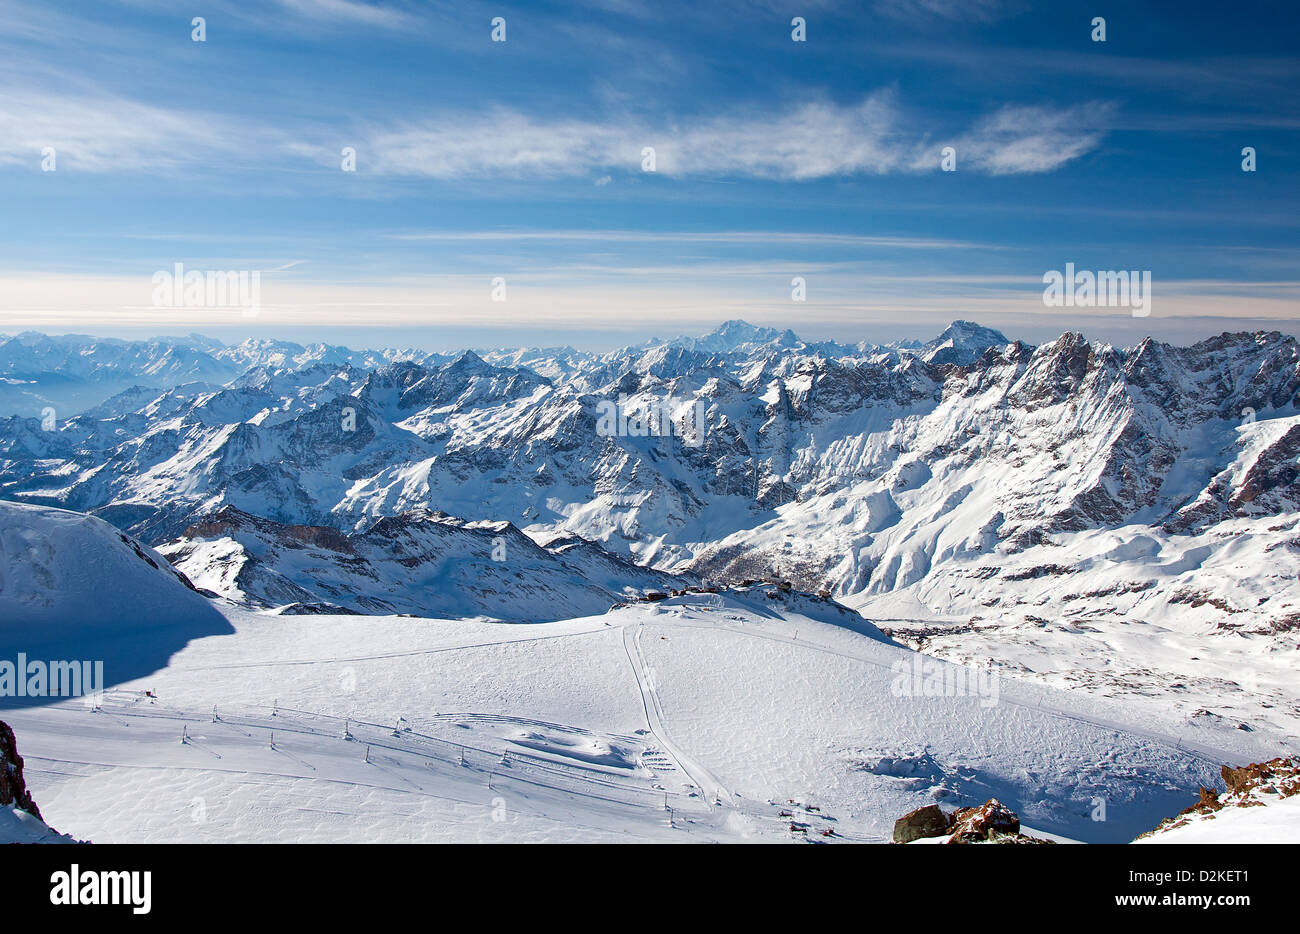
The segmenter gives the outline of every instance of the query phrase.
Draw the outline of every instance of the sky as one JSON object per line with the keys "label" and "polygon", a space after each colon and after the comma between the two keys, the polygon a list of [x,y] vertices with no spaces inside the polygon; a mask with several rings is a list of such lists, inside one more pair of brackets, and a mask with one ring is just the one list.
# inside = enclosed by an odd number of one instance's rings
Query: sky
{"label": "sky", "polygon": [[[1033,343],[1073,330],[1124,345],[1148,335],[1182,344],[1226,330],[1300,330],[1300,8],[1290,0],[1232,2],[901,0],[676,3],[671,0],[579,0],[566,3],[399,0],[199,0],[183,6],[162,0],[0,0],[0,330],[128,336],[199,332],[230,340],[261,335],[364,346],[497,346],[566,344],[596,350],[657,336],[703,333],[728,318],[793,329],[805,339],[884,340],[932,337],[954,318],[974,320]],[[1150,273],[1148,315],[1126,306],[1045,305],[1044,274],[1072,269]],[[257,306],[158,298],[178,263],[184,272],[258,272]]]}

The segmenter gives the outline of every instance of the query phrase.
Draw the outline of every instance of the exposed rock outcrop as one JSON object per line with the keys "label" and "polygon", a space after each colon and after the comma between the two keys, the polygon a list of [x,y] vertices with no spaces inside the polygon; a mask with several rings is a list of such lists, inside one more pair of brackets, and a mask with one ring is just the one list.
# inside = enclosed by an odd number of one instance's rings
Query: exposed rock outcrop
{"label": "exposed rock outcrop", "polygon": [[909,843],[921,839],[946,837],[949,844],[991,843],[1004,844],[1041,844],[1054,842],[1026,835],[1020,832],[1020,823],[1017,815],[994,797],[979,806],[963,808],[946,813],[938,805],[929,805],[912,811],[896,821],[893,832],[893,843]]}
{"label": "exposed rock outcrop", "polygon": [[7,723],[0,721],[0,807],[17,807],[39,819],[42,815],[26,786],[23,771],[24,763],[22,757],[18,754],[15,734]]}
{"label": "exposed rock outcrop", "polygon": [[1001,835],[1019,836],[1020,832],[1020,823],[1017,815],[994,797],[978,807],[960,809],[951,816],[953,827],[949,843],[976,842],[992,840]]}
{"label": "exposed rock outcrop", "polygon": [[49,844],[56,843],[71,844],[81,842],[70,836],[58,832],[46,824],[27,786],[24,774],[24,760],[18,753],[15,733],[7,723],[0,721],[0,844]]}

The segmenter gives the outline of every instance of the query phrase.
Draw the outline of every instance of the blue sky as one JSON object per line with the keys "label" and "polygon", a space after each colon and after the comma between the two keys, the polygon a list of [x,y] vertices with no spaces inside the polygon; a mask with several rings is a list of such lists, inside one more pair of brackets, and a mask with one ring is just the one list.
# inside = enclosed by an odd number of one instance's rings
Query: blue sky
{"label": "blue sky", "polygon": [[[630,0],[530,4],[356,0],[199,0],[185,9],[161,0],[40,3],[4,0],[0,19],[0,329],[128,335],[198,331],[230,339],[268,335],[346,343],[439,346],[563,343],[602,348],[657,334],[699,333],[730,317],[792,328],[803,336],[883,340],[934,335],[951,318],[971,318],[1031,341],[1073,329],[1126,344],[1148,334],[1181,343],[1223,330],[1296,329],[1300,308],[1300,13],[1292,2],[1182,3],[971,0],[684,4]],[[1127,308],[1046,308],[1041,300],[1044,271],[1076,268],[1151,270],[1155,290],[1150,318],[1134,318]],[[254,318],[226,308],[153,308],[151,275],[178,262],[190,269],[262,271],[262,306]],[[957,171],[939,170],[943,146],[956,149]],[[805,18],[807,42],[791,41],[792,17]],[[1244,146],[1257,150],[1257,172],[1241,171]],[[206,42],[192,42],[192,16],[205,18]],[[492,17],[506,19],[506,42],[492,42]],[[806,280],[807,301],[790,300],[794,276]],[[356,149],[356,172],[342,171],[342,148]],[[1095,16],[1106,18],[1106,42],[1091,41]],[[643,171],[643,147],[655,147],[656,172]],[[492,279],[505,279],[505,301],[491,301]],[[44,148],[55,149],[56,170],[41,171]]]}

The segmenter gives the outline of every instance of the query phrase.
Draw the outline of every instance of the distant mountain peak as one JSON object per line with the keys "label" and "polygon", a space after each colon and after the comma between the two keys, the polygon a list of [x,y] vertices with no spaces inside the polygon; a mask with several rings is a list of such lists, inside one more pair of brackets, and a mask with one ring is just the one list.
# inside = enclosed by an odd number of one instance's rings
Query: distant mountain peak
{"label": "distant mountain peak", "polygon": [[454,371],[468,370],[473,371],[484,371],[493,369],[493,367],[472,350],[466,349],[447,365],[447,369]]}
{"label": "distant mountain peak", "polygon": [[970,365],[990,347],[1003,347],[1012,342],[1000,332],[973,322],[959,319],[954,321],[937,337],[924,345],[920,351],[920,356],[929,363],[943,364]]}
{"label": "distant mountain peak", "polygon": [[685,341],[691,348],[707,352],[731,353],[773,343],[783,347],[798,346],[801,342],[797,335],[790,329],[780,330],[769,327],[755,326],[741,319],[729,319],[707,334],[702,337]]}

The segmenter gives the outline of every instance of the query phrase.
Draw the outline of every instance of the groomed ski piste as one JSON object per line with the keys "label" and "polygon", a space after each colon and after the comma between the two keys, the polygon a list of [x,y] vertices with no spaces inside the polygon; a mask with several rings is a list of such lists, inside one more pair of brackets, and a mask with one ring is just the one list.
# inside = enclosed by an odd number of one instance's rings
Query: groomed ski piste
{"label": "groomed ski piste", "polygon": [[[6,506],[42,539],[46,553],[39,580],[18,576],[10,562],[0,610],[29,612],[30,628],[76,657],[96,657],[96,647],[145,638],[166,662],[136,678],[110,682],[103,696],[7,707],[0,714],[16,731],[30,787],[49,825],[79,839],[103,843],[235,842],[885,842],[902,813],[935,801],[954,807],[997,797],[1018,812],[1028,833],[1081,842],[1127,842],[1189,804],[1200,784],[1214,785],[1221,764],[1259,761],[1288,750],[1284,737],[1130,714],[1122,705],[1005,677],[989,681],[889,642],[871,623],[831,602],[765,585],[617,606],[604,614],[540,624],[361,616],[277,616],[202,597],[101,521],[61,510]],[[158,618],[217,611],[225,623],[206,636],[114,611],[115,594],[124,594]],[[103,618],[94,626],[60,608],[92,605],[63,581],[99,580]]]}
{"label": "groomed ski piste", "polygon": [[[1083,842],[1127,841],[1187,804],[1189,788],[1214,783],[1219,764],[1265,758],[1252,736],[1178,735],[1147,722],[1139,730],[1085,697],[1002,681],[997,698],[895,696],[893,663],[911,654],[846,629],[730,595],[711,604],[682,598],[578,620],[532,626],[394,618],[230,616],[237,632],[195,641],[155,675],[107,691],[98,710],[83,698],[5,713],[21,738],[30,784],[51,826],[99,842],[553,842],[791,840],[886,842],[896,816],[924,803],[963,804],[996,796],[1011,803],[1031,829]],[[1098,801],[1106,801],[1106,821],[1092,819]]]}

